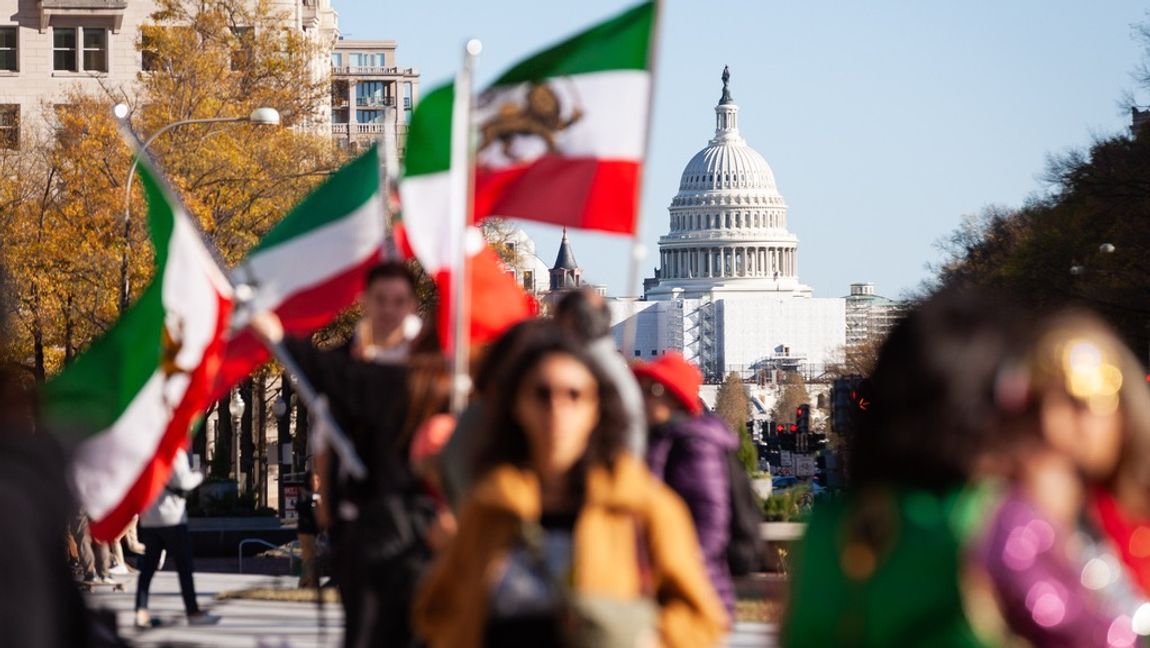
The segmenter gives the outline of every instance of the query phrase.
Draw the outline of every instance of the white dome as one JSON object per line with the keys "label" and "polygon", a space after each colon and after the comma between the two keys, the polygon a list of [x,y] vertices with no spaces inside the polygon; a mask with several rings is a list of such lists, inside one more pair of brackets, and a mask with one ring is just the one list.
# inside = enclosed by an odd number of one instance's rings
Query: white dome
{"label": "white dome", "polygon": [[764,191],[773,194],[778,193],[773,172],[762,155],[739,139],[712,140],[710,145],[693,156],[684,169],[679,187],[679,191],[756,190]]}

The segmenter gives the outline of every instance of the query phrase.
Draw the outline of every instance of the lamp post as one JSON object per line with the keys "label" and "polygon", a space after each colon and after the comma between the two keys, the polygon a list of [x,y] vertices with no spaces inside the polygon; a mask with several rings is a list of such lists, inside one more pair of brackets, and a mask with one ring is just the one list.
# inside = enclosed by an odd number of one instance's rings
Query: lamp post
{"label": "lamp post", "polygon": [[[170,123],[162,127],[145,140],[140,150],[142,154],[159,136],[176,127],[191,124],[224,123],[249,123],[257,125],[278,126],[281,121],[278,110],[268,107],[258,107],[245,117],[229,117],[186,119]],[[130,291],[130,278],[128,266],[130,258],[131,244],[130,234],[131,224],[130,204],[132,183],[139,158],[134,157],[125,182],[125,201],[123,225],[123,233],[125,248],[121,260],[121,274],[119,302],[120,312],[126,312]],[[113,106],[113,113],[118,120],[126,121],[130,111],[126,104],[120,103]]]}
{"label": "lamp post", "polygon": [[233,447],[232,452],[234,459],[235,471],[237,487],[243,486],[240,484],[242,475],[241,466],[240,443],[242,417],[245,411],[246,404],[240,394],[238,389],[233,390],[228,409],[232,419]]}

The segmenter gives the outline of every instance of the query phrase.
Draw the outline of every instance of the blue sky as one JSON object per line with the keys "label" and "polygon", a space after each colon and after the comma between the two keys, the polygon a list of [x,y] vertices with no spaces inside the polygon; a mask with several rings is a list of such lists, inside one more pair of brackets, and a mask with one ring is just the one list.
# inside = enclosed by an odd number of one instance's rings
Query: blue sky
{"label": "blue sky", "polygon": [[[1040,180],[1047,156],[1087,146],[1094,136],[1113,134],[1127,127],[1130,113],[1117,103],[1123,91],[1136,89],[1130,73],[1143,55],[1132,26],[1147,19],[1145,4],[1124,0],[1095,3],[1067,0],[920,2],[877,0],[854,2],[715,1],[669,0],[663,4],[651,146],[643,192],[641,233],[648,252],[642,275],[652,274],[658,237],[668,230],[667,210],[684,165],[711,137],[721,69],[729,64],[744,137],[769,161],[787,205],[790,230],[799,236],[799,276],[820,297],[845,296],[852,281],[872,281],[880,294],[896,297],[917,287],[940,256],[935,244],[959,225],[963,217],[992,204],[1016,206],[1044,188]],[[484,43],[477,80],[482,84],[521,57],[630,6],[629,2],[586,0],[577,3],[524,0],[385,2],[378,0],[334,0],[346,39],[397,39],[397,64],[419,68],[424,90],[448,79],[458,67],[464,41],[474,36]],[[629,238],[573,232],[572,243],[587,280],[608,285],[611,295],[625,294]],[[560,232],[548,226],[528,225],[542,258],[550,264],[556,254]],[[1147,94],[1135,92],[1136,100],[1150,104]]]}

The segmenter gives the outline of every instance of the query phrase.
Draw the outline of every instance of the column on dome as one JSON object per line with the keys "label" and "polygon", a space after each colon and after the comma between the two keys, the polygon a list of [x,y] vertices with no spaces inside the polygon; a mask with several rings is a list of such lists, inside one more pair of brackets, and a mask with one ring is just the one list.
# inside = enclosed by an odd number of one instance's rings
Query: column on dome
{"label": "column on dome", "polygon": [[767,247],[760,247],[759,250],[762,271],[761,276],[769,276],[769,269],[767,251]]}

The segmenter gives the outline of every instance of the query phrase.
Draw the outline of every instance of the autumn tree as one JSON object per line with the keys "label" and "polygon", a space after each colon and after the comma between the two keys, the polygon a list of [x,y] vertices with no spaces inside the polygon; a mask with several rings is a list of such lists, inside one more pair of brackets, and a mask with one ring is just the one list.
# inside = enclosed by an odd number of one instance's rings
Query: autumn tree
{"label": "autumn tree", "polygon": [[238,124],[190,124],[171,129],[149,147],[167,178],[228,264],[233,264],[310,189],[347,157],[333,146],[329,133],[313,131],[312,122],[326,92],[327,77],[313,73],[321,45],[299,31],[282,29],[291,21],[266,0],[220,0],[209,4],[187,0],[159,0],[151,24],[143,29],[139,43],[146,70],[126,87],[75,88],[44,108],[45,124],[28,124],[22,149],[0,156],[0,238],[11,274],[13,312],[11,355],[42,379],[54,372],[110,326],[121,313],[121,294],[126,285],[130,302],[151,277],[152,256],[145,223],[146,206],[138,183],[125,210],[125,192],[131,158],[110,111],[113,103],[127,104],[133,129],[145,138],[180,120],[246,116],[258,106],[277,108],[284,122],[280,128]]}
{"label": "autumn tree", "polygon": [[758,471],[758,459],[757,450],[747,428],[747,423],[750,416],[750,401],[743,381],[736,372],[731,372],[719,388],[716,397],[715,414],[737,433],[740,443],[736,455],[748,473]]}
{"label": "autumn tree", "polygon": [[780,393],[772,409],[771,416],[774,421],[794,421],[798,407],[805,403],[810,403],[810,398],[804,378],[799,372],[789,371],[785,373]]}

